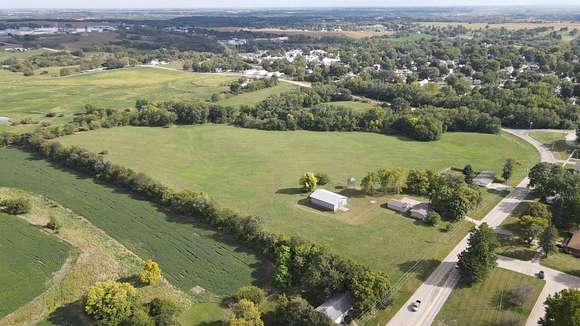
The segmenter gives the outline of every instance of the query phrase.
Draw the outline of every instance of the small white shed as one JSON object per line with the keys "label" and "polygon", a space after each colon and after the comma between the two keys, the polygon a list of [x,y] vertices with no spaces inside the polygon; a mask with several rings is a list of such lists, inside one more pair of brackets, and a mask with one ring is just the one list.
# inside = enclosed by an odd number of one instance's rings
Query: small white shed
{"label": "small white shed", "polygon": [[324,302],[323,304],[316,308],[316,311],[324,313],[328,318],[336,324],[342,324],[349,312],[352,308],[352,303],[350,299],[346,293],[342,293],[331,298]]}
{"label": "small white shed", "polygon": [[335,212],[340,209],[345,207],[347,204],[347,197],[343,196],[327,190],[323,189],[316,189],[309,197],[310,203],[326,210],[330,210]]}

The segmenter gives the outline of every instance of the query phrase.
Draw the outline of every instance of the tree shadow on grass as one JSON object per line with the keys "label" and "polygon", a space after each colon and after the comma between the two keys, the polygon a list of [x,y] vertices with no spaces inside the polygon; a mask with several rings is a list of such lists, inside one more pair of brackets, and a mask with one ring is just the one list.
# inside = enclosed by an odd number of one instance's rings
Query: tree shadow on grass
{"label": "tree shadow on grass", "polygon": [[54,325],[65,326],[69,326],[88,325],[86,318],[83,312],[81,299],[72,303],[66,304],[58,308],[50,314],[45,320]]}
{"label": "tree shadow on grass", "polygon": [[425,282],[433,271],[441,262],[440,260],[432,259],[424,259],[422,260],[412,260],[398,264],[399,270],[404,273],[411,272],[415,274],[423,282]]}
{"label": "tree shadow on grass", "polygon": [[282,188],[277,190],[276,193],[277,194],[295,195],[304,193],[301,188],[294,187],[296,188]]}

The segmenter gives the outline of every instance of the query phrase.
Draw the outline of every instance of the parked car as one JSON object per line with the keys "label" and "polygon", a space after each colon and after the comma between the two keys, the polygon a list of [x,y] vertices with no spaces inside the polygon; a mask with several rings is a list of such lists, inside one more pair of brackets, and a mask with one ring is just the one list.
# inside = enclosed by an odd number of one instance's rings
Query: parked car
{"label": "parked car", "polygon": [[415,312],[417,312],[419,309],[421,304],[421,300],[416,300],[416,301],[412,303],[411,309]]}
{"label": "parked car", "polygon": [[539,271],[538,275],[539,279],[543,279],[545,278],[545,274],[544,271],[540,270],[542,271]]}

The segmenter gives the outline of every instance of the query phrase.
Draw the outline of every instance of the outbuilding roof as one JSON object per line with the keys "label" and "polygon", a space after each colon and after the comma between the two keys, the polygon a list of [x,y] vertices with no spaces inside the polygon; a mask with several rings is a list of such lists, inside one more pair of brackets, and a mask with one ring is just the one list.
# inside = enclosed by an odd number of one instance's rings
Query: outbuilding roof
{"label": "outbuilding roof", "polygon": [[343,322],[345,317],[349,311],[352,307],[352,303],[350,299],[346,293],[342,293],[335,296],[327,300],[323,304],[316,308],[316,310],[325,314],[329,319],[338,324]]}
{"label": "outbuilding roof", "polygon": [[496,174],[492,171],[482,171],[473,179],[473,183],[480,185],[487,185],[492,183],[495,179]]}
{"label": "outbuilding roof", "polygon": [[335,205],[339,205],[344,199],[347,199],[347,197],[343,196],[327,190],[323,189],[317,189],[308,197],[318,200]]}
{"label": "outbuilding roof", "polygon": [[567,246],[567,247],[572,249],[579,250],[580,252],[580,229],[578,229],[571,232],[572,235],[568,241]]}

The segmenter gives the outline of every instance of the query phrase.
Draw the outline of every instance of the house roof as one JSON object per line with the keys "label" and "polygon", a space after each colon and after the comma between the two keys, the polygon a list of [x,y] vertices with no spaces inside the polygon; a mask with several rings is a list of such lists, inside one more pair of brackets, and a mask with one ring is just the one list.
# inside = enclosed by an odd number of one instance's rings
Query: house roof
{"label": "house roof", "polygon": [[348,198],[346,197],[327,190],[323,189],[317,189],[308,197],[315,199],[328,203],[335,205],[337,205],[343,200]]}
{"label": "house roof", "polygon": [[572,249],[579,250],[580,250],[580,229],[578,229],[576,230],[572,232],[571,231],[572,235],[567,244],[567,247]]}
{"label": "house roof", "polygon": [[322,312],[331,320],[336,323],[342,323],[345,317],[348,312],[352,307],[352,303],[350,299],[346,293],[342,293],[335,296],[327,300],[323,304],[316,308],[316,311]]}
{"label": "house roof", "polygon": [[413,213],[417,213],[425,216],[428,214],[429,210],[429,203],[425,202],[422,202],[412,207],[411,212]]}
{"label": "house roof", "polygon": [[405,197],[401,199],[390,199],[388,202],[389,205],[393,205],[393,206],[410,208],[420,204],[420,202],[407,197]]}
{"label": "house roof", "polygon": [[481,171],[473,180],[473,182],[477,184],[478,183],[492,183],[495,179],[496,174],[492,171]]}

